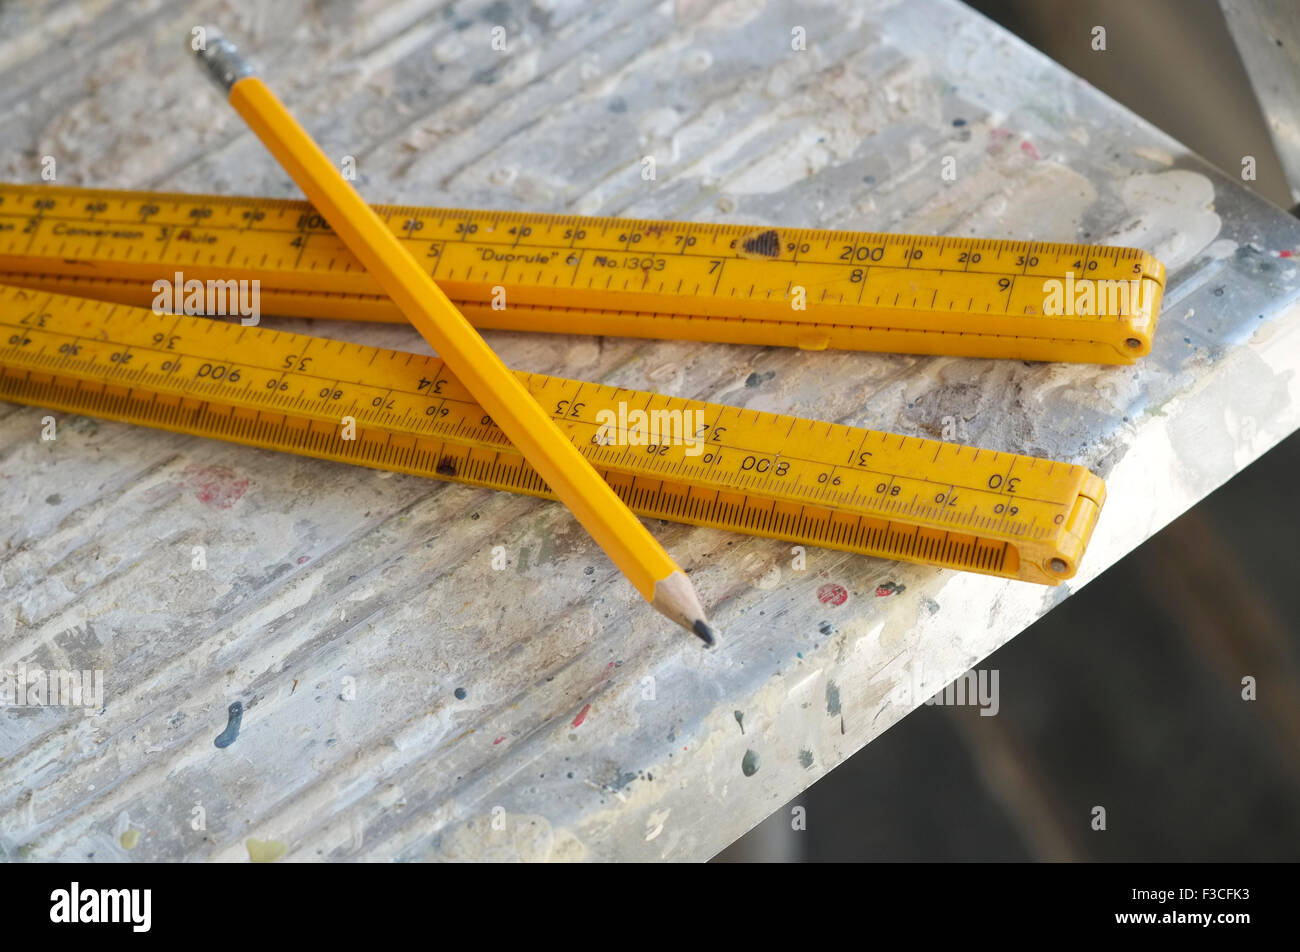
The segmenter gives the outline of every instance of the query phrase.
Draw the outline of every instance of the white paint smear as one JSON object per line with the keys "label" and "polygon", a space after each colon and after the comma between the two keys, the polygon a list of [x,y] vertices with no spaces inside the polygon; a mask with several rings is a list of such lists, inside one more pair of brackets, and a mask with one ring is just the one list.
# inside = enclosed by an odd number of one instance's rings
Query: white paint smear
{"label": "white paint smear", "polygon": [[1166,172],[1133,176],[1124,182],[1121,194],[1125,205],[1135,216],[1106,237],[1102,243],[1142,248],[1155,255],[1172,272],[1194,259],[1216,239],[1221,228],[1221,219],[1213,209],[1214,195],[1213,185],[1207,176],[1186,170],[1172,170]]}

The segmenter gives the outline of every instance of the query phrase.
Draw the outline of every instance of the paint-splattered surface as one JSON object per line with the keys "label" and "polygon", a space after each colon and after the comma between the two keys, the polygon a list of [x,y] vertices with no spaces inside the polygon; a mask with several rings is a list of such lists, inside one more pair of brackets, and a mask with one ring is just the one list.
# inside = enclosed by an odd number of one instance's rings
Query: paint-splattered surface
{"label": "paint-splattered surface", "polygon": [[[0,712],[0,855],[13,859],[706,859],[1296,427],[1300,386],[1300,227],[958,3],[759,2],[575,3],[181,3],[111,0],[100,4],[29,3],[0,6],[0,178],[35,182],[49,154],[63,184],[295,195],[292,186],[187,60],[182,42],[193,26],[219,16],[331,155],[356,157],[360,187],[372,200],[1143,245],[1166,260],[1172,276],[1154,352],[1139,368],[1108,368],[491,334],[511,366],[1085,463],[1107,478],[1110,496],[1081,576],[1058,591],[811,549],[800,572],[786,544],[666,524],[655,529],[715,608],[724,642],[706,652],[647,610],[562,509],[542,502],[67,416],[44,442],[40,410],[0,405],[0,638],[5,666],[104,670],[104,705],[95,711],[29,708]],[[295,322],[294,329],[424,352],[406,328]],[[492,50],[492,27],[504,26],[507,52]],[[657,179],[641,179],[644,155],[656,156]],[[939,177],[945,155],[956,160],[955,182]],[[508,568],[492,570],[493,546],[504,546]],[[807,50],[791,50],[793,28],[806,32]]]}

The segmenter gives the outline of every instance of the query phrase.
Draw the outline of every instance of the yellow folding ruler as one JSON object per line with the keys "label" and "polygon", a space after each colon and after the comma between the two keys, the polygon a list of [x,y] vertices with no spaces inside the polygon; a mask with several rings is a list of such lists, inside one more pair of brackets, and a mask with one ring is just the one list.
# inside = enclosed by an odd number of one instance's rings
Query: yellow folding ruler
{"label": "yellow folding ruler", "polygon": [[[1165,283],[1164,265],[1142,250],[1100,246],[582,217],[495,211],[378,206],[380,213],[458,306],[480,328],[912,353],[1125,364],[1149,353]],[[403,322],[403,317],[308,203],[268,199],[0,185],[0,282],[150,307],[157,280],[259,280],[262,314]]]}
{"label": "yellow folding ruler", "polygon": [[[632,509],[641,515],[1053,585],[1075,574],[1105,498],[1103,480],[1077,465],[521,372],[529,390]],[[546,497],[543,483],[437,358],[104,302],[0,284],[0,398],[333,460]],[[86,243],[77,260],[92,252],[95,240],[78,238]]]}

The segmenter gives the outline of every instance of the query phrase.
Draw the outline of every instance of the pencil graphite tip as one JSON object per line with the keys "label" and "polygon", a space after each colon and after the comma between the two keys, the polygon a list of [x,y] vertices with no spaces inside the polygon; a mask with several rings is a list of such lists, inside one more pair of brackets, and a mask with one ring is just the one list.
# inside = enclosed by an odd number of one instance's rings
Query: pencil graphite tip
{"label": "pencil graphite tip", "polygon": [[209,27],[204,29],[203,40],[197,44],[191,40],[191,48],[217,87],[225,94],[241,79],[255,74],[256,70],[240,53],[236,45],[217,30]]}
{"label": "pencil graphite tip", "polygon": [[657,610],[698,637],[709,647],[715,644],[715,632],[705,619],[707,615],[692,584],[684,572],[679,569],[657,581],[651,603]]}
{"label": "pencil graphite tip", "polygon": [[692,626],[692,631],[709,647],[713,647],[716,642],[713,630],[703,619],[697,619]]}

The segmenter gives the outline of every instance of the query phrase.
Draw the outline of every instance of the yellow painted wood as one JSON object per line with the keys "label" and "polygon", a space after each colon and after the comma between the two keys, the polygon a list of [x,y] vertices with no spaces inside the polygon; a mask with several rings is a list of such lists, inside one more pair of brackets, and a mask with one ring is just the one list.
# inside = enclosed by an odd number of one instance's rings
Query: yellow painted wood
{"label": "yellow painted wood", "polygon": [[[1075,574],[1105,499],[1103,480],[1077,465],[515,371],[531,399],[633,511],[643,515],[849,551],[1052,584]],[[0,399],[99,416],[310,456],[547,497],[546,484],[507,439],[490,414],[436,358],[195,317],[182,316],[0,285]],[[685,440],[650,443],[648,426],[636,427],[635,410],[698,413]],[[346,415],[356,420],[356,440],[342,439],[341,422]],[[699,438],[698,456],[688,441]]]}
{"label": "yellow painted wood", "polygon": [[[841,349],[1128,364],[1149,352],[1165,283],[1165,266],[1142,250],[1104,246],[599,218],[500,211],[374,206],[387,228],[475,325],[482,328]],[[251,198],[0,185],[0,281],[149,306],[152,282],[183,272],[187,279],[260,279],[265,314],[402,322],[403,315],[321,215],[309,203]],[[1045,314],[1048,281],[1068,282],[1069,278],[1094,282],[1106,299],[1105,314]]]}
{"label": "yellow painted wood", "polygon": [[[425,269],[345,179],[270,89],[257,76],[247,76],[230,87],[229,102],[283,167],[414,328],[438,352],[493,421],[647,601],[656,602],[658,584],[672,576],[686,577],[675,561],[565,437],[550,418],[436,284]],[[702,617],[677,619],[688,629]]]}

